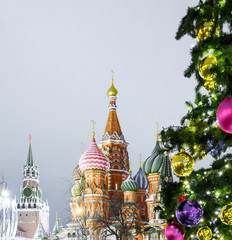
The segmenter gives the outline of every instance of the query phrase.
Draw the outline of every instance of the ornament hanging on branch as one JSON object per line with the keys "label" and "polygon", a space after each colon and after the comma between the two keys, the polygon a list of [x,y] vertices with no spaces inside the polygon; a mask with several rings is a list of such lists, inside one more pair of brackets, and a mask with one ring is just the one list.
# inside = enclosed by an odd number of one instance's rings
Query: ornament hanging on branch
{"label": "ornament hanging on branch", "polygon": [[[204,23],[202,27],[201,26],[197,32],[196,31],[196,36],[198,40],[205,40],[210,37],[211,37],[211,32],[214,26],[214,20],[208,21],[204,20]],[[215,33],[214,37],[215,36],[218,37],[220,32],[220,28],[218,27],[217,26]]]}
{"label": "ornament hanging on branch", "polygon": [[194,161],[193,157],[189,154],[183,151],[181,151],[172,158],[172,162],[171,163],[173,170],[176,175],[180,177],[184,177],[190,175],[194,168]]}
{"label": "ornament hanging on branch", "polygon": [[180,202],[176,210],[176,216],[178,221],[183,225],[188,227],[192,227],[199,223],[199,222],[203,215],[203,210],[200,204],[196,202],[192,202],[187,200],[183,200],[185,201]]}
{"label": "ornament hanging on branch", "polygon": [[185,200],[190,196],[188,195],[179,195],[178,198],[179,202],[181,202]]}
{"label": "ornament hanging on branch", "polygon": [[167,239],[168,240],[182,240],[184,238],[185,234],[183,234],[179,223],[174,223],[176,222],[169,224],[166,229],[165,231],[165,235]]}
{"label": "ornament hanging on branch", "polygon": [[215,67],[217,65],[217,61],[216,57],[210,54],[207,55],[207,56],[200,60],[199,65],[199,71],[200,75],[204,80],[208,81],[212,81],[216,77],[214,73],[213,75],[211,72],[212,67]]}
{"label": "ornament hanging on branch", "polygon": [[198,230],[197,235],[199,240],[210,240],[212,237],[212,230],[207,226],[203,226],[205,227],[202,227]]}
{"label": "ornament hanging on branch", "polygon": [[227,225],[232,225],[232,204],[227,204],[229,205],[226,205],[221,209],[220,214],[220,218],[223,223]]}
{"label": "ornament hanging on branch", "polygon": [[217,118],[219,126],[222,130],[228,133],[232,133],[232,97],[231,97],[222,101],[222,102],[219,106],[217,110]]}

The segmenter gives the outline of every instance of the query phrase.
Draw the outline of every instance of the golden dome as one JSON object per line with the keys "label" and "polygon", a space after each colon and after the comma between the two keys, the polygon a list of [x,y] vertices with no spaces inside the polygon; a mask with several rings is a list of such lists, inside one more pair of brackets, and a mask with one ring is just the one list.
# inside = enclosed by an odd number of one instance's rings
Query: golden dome
{"label": "golden dome", "polygon": [[112,84],[110,88],[107,92],[107,95],[110,96],[116,96],[118,93],[117,89],[115,88],[113,82],[113,78],[112,80]]}

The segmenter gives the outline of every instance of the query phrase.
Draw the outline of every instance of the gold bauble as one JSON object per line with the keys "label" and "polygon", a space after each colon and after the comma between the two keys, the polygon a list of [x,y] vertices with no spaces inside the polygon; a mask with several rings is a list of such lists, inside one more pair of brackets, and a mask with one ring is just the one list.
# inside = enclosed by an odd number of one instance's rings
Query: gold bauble
{"label": "gold bauble", "polygon": [[180,177],[184,177],[190,175],[194,168],[194,160],[192,156],[185,152],[179,152],[179,153],[175,155],[172,159],[171,165],[172,165],[173,170],[176,175]]}
{"label": "gold bauble", "polygon": [[207,79],[204,84],[205,89],[208,91],[212,90],[210,89],[214,89],[218,86],[217,85],[216,81],[212,80],[208,81]]}
{"label": "gold bauble", "polygon": [[217,61],[216,57],[215,57],[210,54],[209,55],[202,59],[199,64],[199,72],[201,76],[204,80],[209,81],[213,80],[215,77],[215,75],[211,73],[210,72],[211,68],[216,66],[217,65]]}
{"label": "gold bauble", "polygon": [[203,226],[205,227],[202,227],[198,230],[197,235],[199,240],[210,240],[212,237],[212,230],[207,226]]}
{"label": "gold bauble", "polygon": [[223,223],[227,225],[232,225],[232,204],[227,204],[229,205],[226,205],[221,209],[220,214],[220,218]]}
{"label": "gold bauble", "polygon": [[[197,33],[196,31],[196,36],[198,40],[203,40],[201,39],[205,40],[209,37],[211,37],[211,33],[214,23],[213,19],[212,21],[207,22],[206,20],[203,25],[198,31]],[[220,29],[221,28],[217,27],[215,32],[215,36],[219,37]]]}

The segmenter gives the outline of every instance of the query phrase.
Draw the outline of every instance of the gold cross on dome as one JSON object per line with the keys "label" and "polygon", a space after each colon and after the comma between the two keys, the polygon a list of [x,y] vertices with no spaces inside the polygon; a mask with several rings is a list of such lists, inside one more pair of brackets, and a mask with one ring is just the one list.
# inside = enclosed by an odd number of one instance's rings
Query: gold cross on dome
{"label": "gold cross on dome", "polygon": [[142,160],[141,162],[142,154],[140,152],[140,167],[141,169]]}
{"label": "gold cross on dome", "polygon": [[157,141],[159,141],[159,132],[158,134],[159,130],[159,124],[160,123],[156,122],[157,126]]}
{"label": "gold cross on dome", "polygon": [[95,138],[95,136],[94,125],[97,123],[93,120],[91,120],[91,121],[93,125],[93,138]]}
{"label": "gold cross on dome", "polygon": [[112,70],[111,69],[112,75],[112,81],[114,76],[114,71]]}
{"label": "gold cross on dome", "polygon": [[131,162],[129,160],[129,174],[131,174],[131,170],[130,165],[131,167]]}
{"label": "gold cross on dome", "polygon": [[83,153],[83,148],[84,144],[85,143],[81,142],[81,147],[82,151],[81,152],[81,156]]}

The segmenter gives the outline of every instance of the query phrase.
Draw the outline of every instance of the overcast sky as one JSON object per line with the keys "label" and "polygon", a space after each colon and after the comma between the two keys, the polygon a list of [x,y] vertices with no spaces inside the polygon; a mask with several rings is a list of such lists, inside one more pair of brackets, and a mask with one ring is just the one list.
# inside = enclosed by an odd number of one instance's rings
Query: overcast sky
{"label": "overcast sky", "polygon": [[64,209],[69,207],[69,203],[64,201],[64,196],[68,199],[66,179],[71,179],[72,172],[79,160],[81,152],[81,142],[85,142],[84,149],[91,143],[92,119],[96,122],[96,139],[98,144],[103,134],[108,114],[108,99],[106,93],[111,84],[111,68],[115,73],[115,86],[118,90],[117,111],[122,130],[129,145],[128,149],[133,173],[138,170],[140,152],[143,161],[149,156],[155,144],[156,136],[156,120],[162,126],[167,127],[174,122],[178,124],[180,119],[187,111],[184,101],[193,99],[195,83],[194,79],[185,79],[183,73],[190,61],[190,48],[194,41],[188,37],[176,42],[175,36],[180,20],[186,13],[188,6],[196,5],[198,1],[177,0],[173,1],[140,0],[44,0],[37,1],[33,0],[1,0],[0,5],[0,161],[1,166],[0,173],[4,175],[12,195],[19,197],[19,190],[22,183],[22,170],[27,158],[28,148],[28,135],[32,134],[32,146],[34,159],[40,170],[40,185],[43,191],[43,198],[49,200],[52,229],[56,210],[60,216],[64,218]]}

